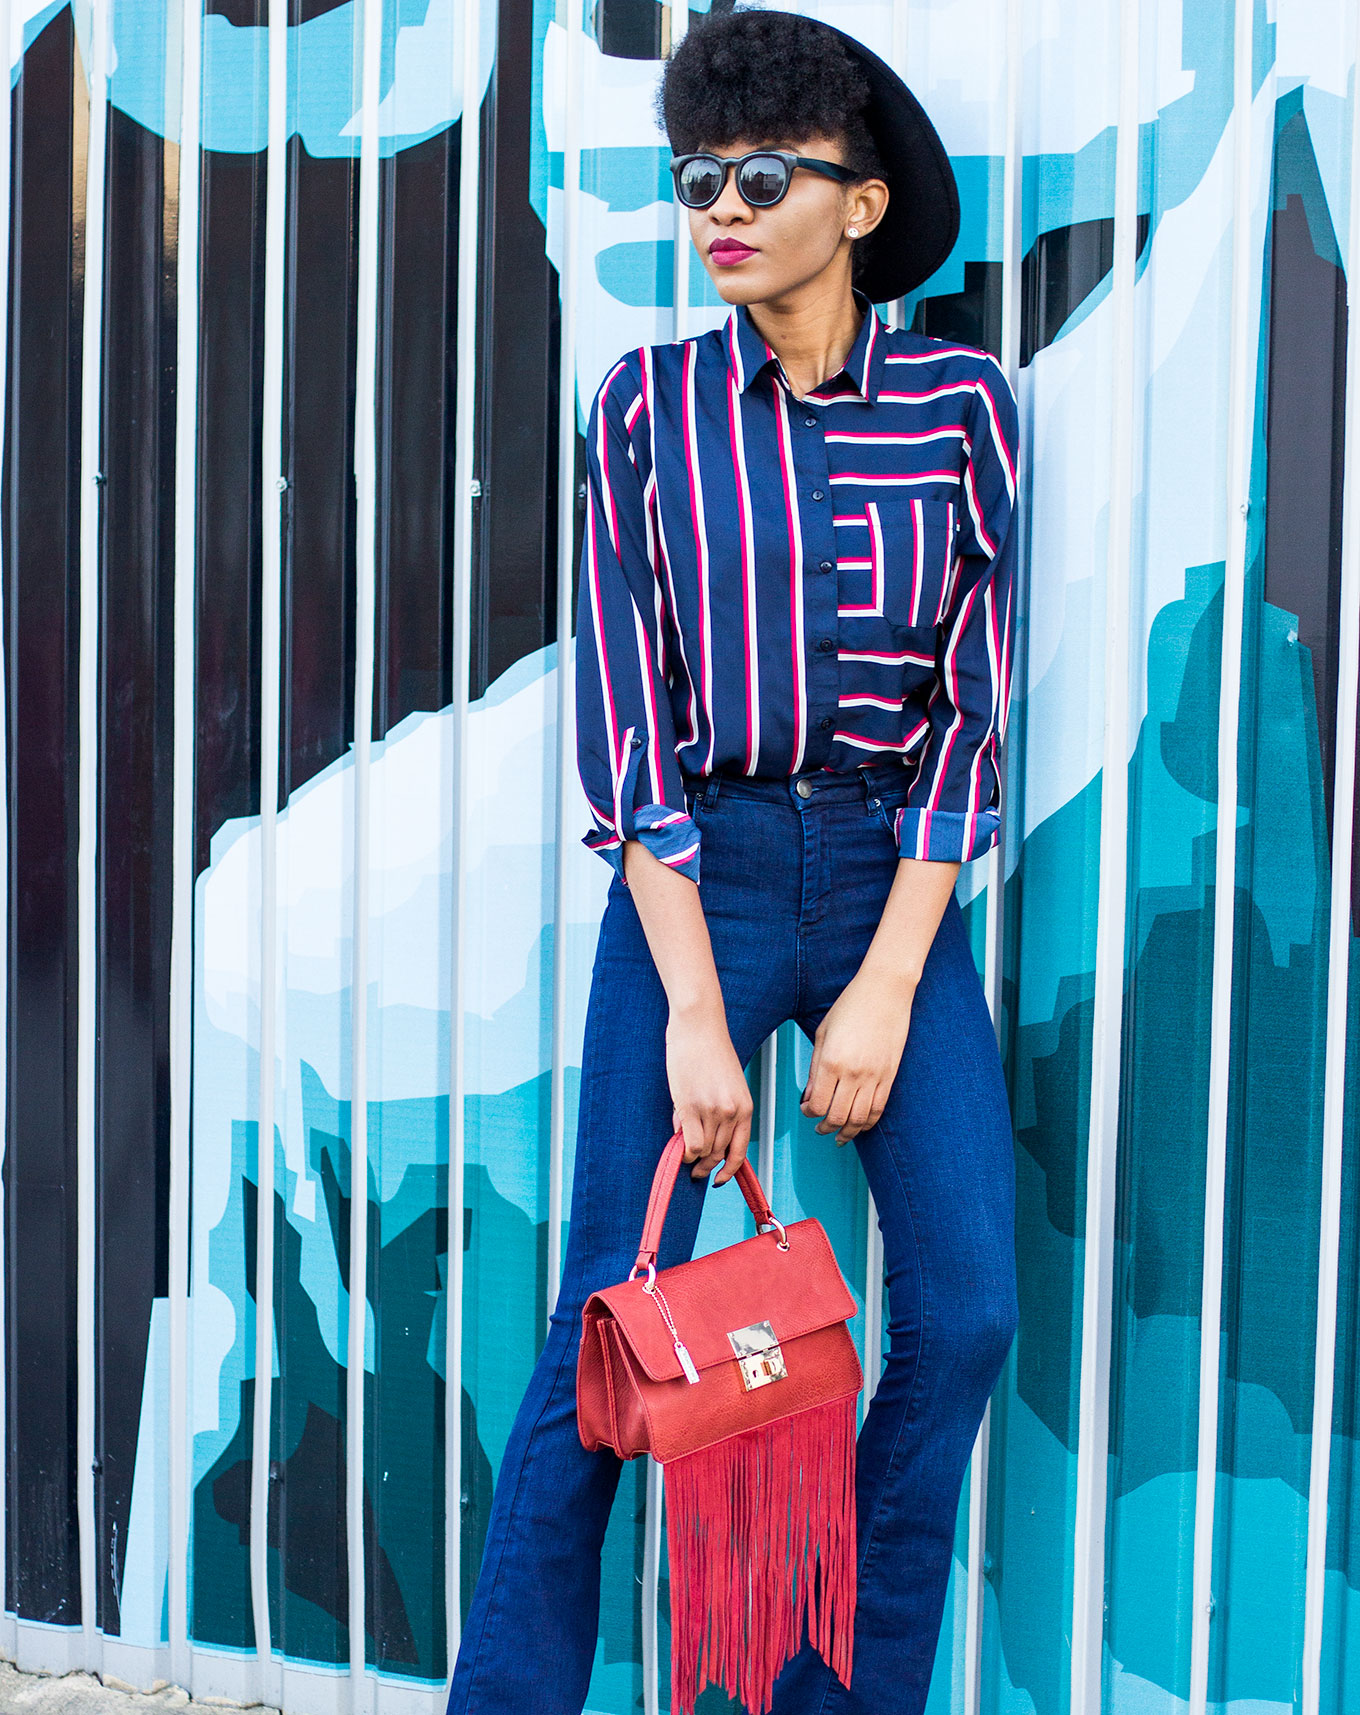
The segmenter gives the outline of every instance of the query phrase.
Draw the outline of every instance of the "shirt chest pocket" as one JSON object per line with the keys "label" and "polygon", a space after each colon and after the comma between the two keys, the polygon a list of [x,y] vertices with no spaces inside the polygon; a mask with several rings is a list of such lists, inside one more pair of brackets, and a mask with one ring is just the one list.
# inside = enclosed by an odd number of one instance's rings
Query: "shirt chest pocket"
{"label": "shirt chest pocket", "polygon": [[919,498],[866,501],[869,569],[874,607],[897,629],[934,629],[943,620],[952,598],[955,575],[956,504],[952,500]]}

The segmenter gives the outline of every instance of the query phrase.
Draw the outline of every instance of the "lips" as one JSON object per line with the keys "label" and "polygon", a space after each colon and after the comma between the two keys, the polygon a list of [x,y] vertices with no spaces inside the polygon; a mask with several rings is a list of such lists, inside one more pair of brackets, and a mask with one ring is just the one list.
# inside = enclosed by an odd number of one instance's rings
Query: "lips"
{"label": "lips", "polygon": [[716,239],[709,247],[709,255],[714,262],[724,265],[731,265],[742,261],[758,253],[756,249],[733,239]]}

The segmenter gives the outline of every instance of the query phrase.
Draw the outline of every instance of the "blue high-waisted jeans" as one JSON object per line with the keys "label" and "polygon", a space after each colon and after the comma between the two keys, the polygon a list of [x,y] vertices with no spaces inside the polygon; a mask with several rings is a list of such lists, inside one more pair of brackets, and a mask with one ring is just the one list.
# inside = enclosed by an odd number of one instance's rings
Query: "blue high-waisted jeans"
{"label": "blue high-waisted jeans", "polygon": [[[926,1700],[943,1608],[962,1478],[987,1401],[1016,1331],[1013,1137],[995,1037],[957,903],[951,897],[916,991],[905,1052],[881,1120],[854,1140],[881,1220],[889,1298],[889,1352],[859,1439],[857,1492],[859,1579],[852,1690],[846,1690],[806,1644],[776,1685],[775,1715],[918,1715]],[[673,1126],[664,1055],[668,1006],[629,890],[614,879],[600,930],[585,1030],[570,1232],[556,1312],[503,1455],[480,1572],[453,1677],[449,1715],[581,1715],[598,1633],[599,1555],[621,1467],[613,1454],[584,1452],[577,1434],[574,1388],[581,1308],[590,1291],[624,1279],[634,1259],[654,1167]],[[702,835],[701,893],[734,1046],[744,1065],[769,1033],[792,1017],[809,1036],[862,962],[898,866],[891,811],[904,800],[906,772],[896,761],[850,777],[809,772],[806,798],[789,781],[708,780],[692,804]],[[658,1264],[669,1267],[691,1256],[707,1184],[682,1171],[671,1205]]]}

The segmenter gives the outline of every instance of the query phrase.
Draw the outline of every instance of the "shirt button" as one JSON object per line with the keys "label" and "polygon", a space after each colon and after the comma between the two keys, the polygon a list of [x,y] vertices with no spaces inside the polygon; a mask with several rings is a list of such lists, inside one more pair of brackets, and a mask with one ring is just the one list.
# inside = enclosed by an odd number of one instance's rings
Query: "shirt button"
{"label": "shirt button", "polygon": [[824,499],[824,493],[820,488],[812,490],[811,495],[812,501],[819,502]]}
{"label": "shirt button", "polygon": [[801,797],[806,799],[811,796],[813,788],[811,782],[806,779],[800,779],[796,782],[795,789],[796,793]]}
{"label": "shirt button", "polygon": [[804,420],[806,426],[813,427],[817,426],[818,422],[818,418],[812,415],[807,415]]}
{"label": "shirt button", "polygon": [[819,570],[824,573],[831,572],[834,568],[834,563],[828,560],[824,560],[819,563]]}
{"label": "shirt button", "polygon": [[822,730],[830,730],[834,725],[834,721],[832,717],[826,716],[820,720],[819,725]]}
{"label": "shirt button", "polygon": [[818,650],[824,653],[830,653],[835,647],[835,640],[829,637],[825,637],[818,641]]}

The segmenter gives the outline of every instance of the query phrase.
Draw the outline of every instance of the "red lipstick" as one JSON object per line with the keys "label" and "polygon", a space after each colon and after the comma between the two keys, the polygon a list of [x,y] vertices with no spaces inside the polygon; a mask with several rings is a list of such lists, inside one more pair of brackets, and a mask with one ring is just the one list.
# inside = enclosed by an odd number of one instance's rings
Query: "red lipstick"
{"label": "red lipstick", "polygon": [[753,247],[749,246],[734,238],[722,237],[714,240],[709,247],[710,259],[721,265],[734,265],[759,252]]}

